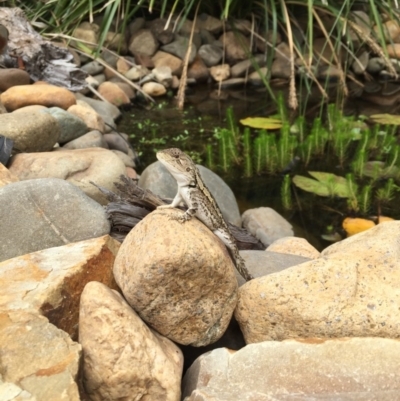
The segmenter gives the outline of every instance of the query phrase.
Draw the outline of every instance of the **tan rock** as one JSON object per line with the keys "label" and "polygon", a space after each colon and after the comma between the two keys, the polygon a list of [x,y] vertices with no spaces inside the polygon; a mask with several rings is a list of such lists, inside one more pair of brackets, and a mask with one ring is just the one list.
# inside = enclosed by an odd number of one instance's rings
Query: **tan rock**
{"label": "tan rock", "polygon": [[155,55],[152,58],[155,67],[168,66],[171,70],[173,75],[177,75],[178,77],[180,76],[182,71],[183,61],[179,58],[171,54],[161,51],[157,51]]}
{"label": "tan rock", "polygon": [[201,82],[205,81],[208,79],[209,75],[209,71],[203,60],[198,56],[196,56],[196,57],[192,64],[189,66],[188,71],[188,78],[193,78],[197,80],[195,81]]}
{"label": "tan rock", "polygon": [[225,80],[229,78],[230,76],[230,68],[229,64],[224,64],[220,65],[214,66],[210,68],[210,74],[215,81],[220,82]]}
{"label": "tan rock", "polygon": [[27,393],[32,395],[36,401],[80,401],[78,387],[76,383],[81,353],[81,346],[71,340],[68,334],[49,323],[46,318],[28,310],[16,310],[14,311],[0,311],[0,338],[1,358],[0,367],[5,381],[15,384]]}
{"label": "tan rock", "polygon": [[147,323],[161,334],[176,342],[187,345],[201,346],[216,342],[225,332],[236,304],[237,284],[233,264],[225,247],[210,230],[195,218],[182,224],[171,218],[182,212],[178,210],[163,210],[152,213],[144,218],[128,235],[122,245],[114,266],[114,276],[129,303]]}
{"label": "tan rock", "polygon": [[400,337],[400,312],[398,306],[400,302],[400,251],[398,245],[400,238],[400,221],[384,223],[331,246],[322,252],[322,257],[285,270],[278,273],[253,280],[240,287],[238,304],[235,314],[247,343],[303,337],[334,337],[353,336]]}
{"label": "tan rock", "polygon": [[186,401],[213,401],[274,400],[278,401],[301,400],[319,400],[332,401],[347,400],[351,401],[374,400],[397,401],[400,387],[397,373],[400,367],[400,342],[396,340],[377,338],[341,338],[330,340],[317,339],[301,340],[288,340],[281,342],[265,342],[247,346],[236,352],[225,348],[216,349],[198,358],[186,373],[183,383],[183,396]]}
{"label": "tan rock", "polygon": [[156,82],[148,82],[144,84],[142,88],[143,92],[153,97],[158,97],[163,95],[167,92],[165,87],[161,84]]}
{"label": "tan rock", "polygon": [[120,87],[114,83],[110,82],[104,82],[99,86],[98,91],[107,101],[114,105],[118,107],[125,104],[130,104],[130,99]]}
{"label": "tan rock", "polygon": [[108,236],[103,236],[58,247],[50,248],[0,262],[0,281],[2,288],[0,299],[0,311],[23,310],[33,310],[39,312],[48,318],[51,323],[70,334],[73,338],[77,339],[77,331],[80,295],[87,282],[96,280],[117,289],[112,272],[112,268],[114,260],[119,248],[119,243],[115,240]]}
{"label": "tan rock", "polygon": [[19,180],[17,176],[9,171],[4,165],[0,163],[0,187],[4,186],[11,183],[16,182]]}
{"label": "tan rock", "polygon": [[[33,401],[76,401],[80,400],[76,382],[81,352],[80,345],[73,342],[67,332],[76,339],[77,331],[80,295],[87,281],[96,280],[116,288],[112,273],[112,265],[119,246],[118,242],[105,235],[104,237],[41,251],[8,260],[0,264],[0,284],[2,289],[0,297],[0,344],[1,356],[0,367],[7,390],[12,390],[19,398],[9,398],[15,400],[27,400],[30,393]],[[3,394],[4,384],[0,384],[0,399]],[[18,386],[22,392],[18,394]]]}
{"label": "tan rock", "polygon": [[388,54],[389,57],[397,59],[400,59],[400,43],[396,43],[392,44],[388,44],[386,47]]}
{"label": "tan rock", "polygon": [[183,365],[183,357],[179,348],[171,341],[148,328],[124,300],[121,295],[98,282],[91,282],[86,285],[81,298],[79,328],[79,337],[84,353],[83,368],[85,388],[92,401],[114,400],[121,399],[134,401],[138,398],[161,401],[180,401],[180,383]]}
{"label": "tan rock", "polygon": [[159,46],[159,44],[157,40],[154,36],[150,29],[142,29],[132,35],[129,42],[129,52],[133,55],[137,53],[149,56],[153,56],[157,50]]}
{"label": "tan rock", "polygon": [[308,241],[303,238],[293,237],[283,237],[273,242],[267,249],[268,252],[276,252],[280,253],[296,255],[306,257],[312,259],[316,259],[321,256],[320,252],[311,245]]}
{"label": "tan rock", "polygon": [[84,22],[77,27],[74,31],[72,35],[75,38],[79,40],[72,42],[77,43],[82,43],[86,46],[91,49],[95,49],[98,42],[100,27],[96,24],[91,24],[88,22]]}
{"label": "tan rock", "polygon": [[129,99],[134,99],[135,97],[135,91],[133,87],[129,84],[125,82],[115,82],[115,83],[126,95]]}
{"label": "tan rock", "polygon": [[127,72],[132,68],[132,64],[128,62],[125,58],[121,57],[119,58],[118,58],[116,67],[118,72],[122,73],[120,74],[124,74]]}
{"label": "tan rock", "polygon": [[105,47],[112,50],[117,51],[121,54],[126,54],[128,49],[127,46],[124,35],[110,31],[108,31],[106,36],[104,44]]}
{"label": "tan rock", "polygon": [[38,111],[34,112],[0,114],[0,120],[1,134],[13,140],[14,142],[14,149],[23,152],[38,152],[51,150],[59,139],[61,130],[56,118],[49,114]]}
{"label": "tan rock", "polygon": [[48,107],[59,107],[67,110],[72,105],[76,103],[75,96],[67,89],[47,84],[48,85],[25,85],[15,86],[2,93],[0,96],[1,101],[8,111],[12,111],[25,106],[34,105],[42,105]]}
{"label": "tan rock", "polygon": [[125,171],[126,176],[130,178],[135,180],[138,179],[138,176],[135,170],[131,167],[126,167],[126,173]]}
{"label": "tan rock", "polygon": [[17,114],[16,113],[38,112],[37,111],[47,110],[47,107],[40,105],[29,105],[31,106],[26,106],[15,110],[11,113]]}
{"label": "tan rock", "polygon": [[97,130],[101,132],[105,132],[105,126],[103,118],[91,107],[84,102],[80,104],[73,105],[66,110],[77,117],[78,117],[84,121],[89,130]]}
{"label": "tan rock", "polygon": [[238,32],[229,31],[221,35],[219,39],[224,45],[226,57],[227,57],[228,61],[238,61],[246,59],[250,53],[250,42],[249,38]]}
{"label": "tan rock", "polygon": [[82,149],[64,150],[60,152],[24,153],[15,155],[12,159],[9,169],[11,172],[18,176],[20,180],[27,180],[35,178],[46,178],[50,177],[63,179],[77,186],[91,198],[102,204],[108,203],[104,196],[100,193],[98,189],[90,183],[91,181],[109,190],[118,192],[113,183],[119,181],[119,177],[125,173],[125,165],[111,150],[96,148],[87,149]]}
{"label": "tan rock", "polygon": [[[393,20],[389,20],[385,22],[384,21],[382,28],[383,28],[384,38],[387,44],[388,43],[392,43],[390,42],[399,43],[400,35],[400,27],[397,21]],[[376,25],[374,28],[375,34],[379,36],[381,33],[380,29]]]}

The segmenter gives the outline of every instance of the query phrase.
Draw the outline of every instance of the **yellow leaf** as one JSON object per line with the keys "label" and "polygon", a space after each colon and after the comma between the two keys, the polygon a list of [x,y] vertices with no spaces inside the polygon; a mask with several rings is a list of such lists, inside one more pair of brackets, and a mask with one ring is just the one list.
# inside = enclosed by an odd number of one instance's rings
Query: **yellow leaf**
{"label": "yellow leaf", "polygon": [[271,130],[278,129],[282,127],[282,122],[280,119],[276,118],[268,117],[270,118],[256,117],[249,117],[244,119],[240,120],[240,123],[247,126],[258,129],[262,129]]}

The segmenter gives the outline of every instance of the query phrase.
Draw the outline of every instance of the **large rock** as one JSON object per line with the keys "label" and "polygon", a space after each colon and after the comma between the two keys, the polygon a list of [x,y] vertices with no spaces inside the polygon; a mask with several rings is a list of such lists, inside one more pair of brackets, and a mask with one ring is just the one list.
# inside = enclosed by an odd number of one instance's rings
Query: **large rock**
{"label": "large rock", "polygon": [[235,62],[246,59],[250,53],[250,42],[249,38],[238,32],[229,31],[222,34],[219,40],[224,44],[226,59],[231,62]]}
{"label": "large rock", "polygon": [[162,401],[180,401],[180,385],[183,363],[182,353],[176,345],[171,341],[148,328],[139,317],[124,300],[121,295],[98,282],[91,282],[86,285],[81,297],[79,327],[79,338],[82,345],[84,356],[83,364],[84,386],[92,401],[115,400],[122,399],[128,401],[138,400],[139,395],[143,395],[142,399]]}
{"label": "large rock", "polygon": [[[67,111],[75,117],[75,118],[79,119],[83,122],[86,127],[85,134],[89,130],[97,130],[101,132],[105,132],[105,126],[103,118],[89,105],[84,103],[85,104],[78,104],[71,106]],[[73,139],[75,138],[70,138]]]}
{"label": "large rock", "polygon": [[128,234],[121,247],[114,265],[115,278],[129,304],[137,311],[141,318],[161,334],[176,342],[186,345],[202,346],[216,341],[222,336],[228,325],[236,304],[237,284],[234,271],[234,266],[225,247],[212,232],[195,218],[182,224],[172,217],[184,212],[176,210],[160,210],[147,216]]}
{"label": "large rock", "polygon": [[13,183],[0,188],[0,204],[4,206],[0,207],[0,262],[21,255],[39,250],[108,234],[110,226],[103,208],[96,202],[89,198],[78,188],[62,180],[54,179],[41,179]]}
{"label": "large rock", "polygon": [[99,86],[98,91],[100,95],[104,98],[110,103],[118,107],[124,105],[130,104],[130,99],[122,89],[116,84],[112,82],[104,82]]}
{"label": "large rock", "polygon": [[13,140],[15,149],[22,152],[41,152],[51,150],[58,141],[60,134],[60,128],[56,119],[52,116],[39,111],[36,112],[0,114],[0,119],[1,135],[9,138]]}
{"label": "large rock", "polygon": [[[0,264],[0,281],[2,288],[0,299],[0,350],[1,354],[0,369],[5,383],[0,384],[0,399],[26,400],[31,393],[32,400],[41,401],[56,400],[54,401],[80,400],[76,383],[81,351],[80,345],[73,342],[67,332],[74,338],[77,338],[77,331],[80,295],[86,283],[95,279],[115,289],[117,287],[112,274],[112,267],[119,245],[115,240],[106,236],[60,247],[48,249],[8,260]],[[11,391],[16,398],[2,398],[5,394],[3,390]]]}
{"label": "large rock", "polygon": [[240,287],[238,304],[235,314],[247,343],[303,337],[323,337],[368,336],[400,338],[400,312],[398,306],[400,302],[400,222],[396,221],[378,225],[368,230],[329,247],[322,252],[322,257],[285,270],[278,273],[253,280]]}
{"label": "large rock", "polygon": [[[161,47],[162,51],[172,54],[182,60],[185,59],[188,50],[189,44],[189,38],[177,35],[174,41]],[[196,46],[192,42],[189,59],[189,63],[192,63],[196,55],[197,51]]]}
{"label": "large rock", "polygon": [[182,71],[183,61],[179,58],[171,54],[161,51],[157,51],[157,52],[152,58],[155,67],[161,67],[168,66],[171,70],[173,75],[175,75],[180,76]]}
{"label": "large rock", "polygon": [[[88,129],[84,121],[78,116],[76,116],[58,107],[54,107],[43,110],[43,112],[48,113],[54,117],[57,121],[59,125],[60,129],[60,133],[58,141],[61,144],[63,144],[79,137],[85,134],[88,130]],[[75,105],[70,107],[76,107]]]}
{"label": "large rock", "polygon": [[158,50],[159,44],[157,40],[154,36],[150,29],[142,29],[132,35],[129,42],[129,52],[134,55],[137,53],[149,56],[152,56]]}
{"label": "large rock", "polygon": [[58,87],[48,84],[44,85],[21,85],[12,87],[0,95],[0,100],[9,112],[19,108],[30,105],[42,105],[48,107],[59,107],[66,110],[72,105],[76,103],[75,97],[73,93],[64,88]]}
{"label": "large rock", "polygon": [[92,198],[100,203],[104,204],[108,203],[104,196],[99,191],[91,182],[103,187],[112,191],[117,191],[113,182],[118,182],[120,175],[125,175],[125,165],[114,153],[106,149],[95,148],[85,149],[64,150],[61,152],[46,152],[33,154],[25,153],[18,154],[13,157],[9,166],[9,170],[13,173],[18,176],[20,180],[27,180],[35,178],[61,178],[75,185]]}
{"label": "large rock", "polygon": [[378,338],[342,338],[331,340],[314,339],[306,340],[289,340],[281,342],[266,342],[249,345],[237,352],[224,348],[217,349],[200,357],[186,373],[183,384],[183,395],[186,401],[241,401],[245,400],[276,401],[308,401],[313,400],[336,401],[340,400],[353,401],[382,400],[388,401],[397,400],[400,389],[400,383],[397,373],[400,367],[400,341]]}
{"label": "large rock", "polygon": [[[217,175],[207,168],[197,164],[201,175],[207,187],[214,197],[226,221],[239,226],[241,225],[241,220],[237,203],[234,195],[232,191],[224,181]],[[151,191],[164,198],[174,198],[177,192],[177,185],[176,181],[163,165],[158,161],[145,168],[139,180],[139,186],[145,189],[150,189]]]}

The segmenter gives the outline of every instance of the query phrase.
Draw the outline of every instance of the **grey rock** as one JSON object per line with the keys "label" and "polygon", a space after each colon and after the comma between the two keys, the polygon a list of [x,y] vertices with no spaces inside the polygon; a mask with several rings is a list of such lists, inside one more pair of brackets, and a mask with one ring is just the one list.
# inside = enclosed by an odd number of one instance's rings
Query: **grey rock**
{"label": "grey rock", "polygon": [[232,66],[230,71],[231,73],[231,77],[235,78],[244,76],[246,73],[250,73],[254,71],[256,65],[258,68],[263,67],[264,67],[266,63],[265,56],[261,54],[257,55],[256,55],[250,59],[244,60],[240,62],[239,62]]}
{"label": "grey rock", "polygon": [[290,78],[291,72],[290,62],[284,58],[282,57],[277,57],[273,62],[271,66],[271,75],[273,78],[277,78],[286,79]]}
{"label": "grey rock", "polygon": [[103,50],[101,54],[101,58],[110,66],[114,68],[116,68],[117,62],[119,58],[119,56],[115,54],[115,53],[108,50]]}
{"label": "grey rock", "polygon": [[110,150],[118,150],[126,154],[128,154],[130,148],[126,140],[116,133],[106,133],[108,134],[104,134],[104,138]]}
{"label": "grey rock", "polygon": [[149,29],[142,29],[132,35],[129,42],[129,52],[133,55],[137,53],[144,55],[151,56],[155,54],[159,46],[159,44],[157,40]]}
{"label": "grey rock", "polygon": [[199,48],[198,54],[202,59],[207,66],[207,67],[211,67],[216,65],[221,61],[223,54],[223,49],[218,46],[214,44],[205,44]]}
{"label": "grey rock", "polygon": [[84,121],[80,118],[58,107],[54,107],[42,110],[42,113],[47,113],[54,117],[57,121],[60,128],[60,132],[58,142],[62,144],[78,138],[86,133],[88,129]]}
{"label": "grey rock", "polygon": [[258,86],[262,85],[264,81],[263,80],[263,76],[265,80],[266,78],[267,80],[268,68],[269,67],[262,67],[257,71],[253,71],[248,77],[248,82],[253,85]]}
{"label": "grey rock", "polygon": [[201,30],[205,30],[213,34],[220,34],[223,30],[224,27],[222,19],[217,18],[209,15],[205,13],[203,13],[198,16],[196,23],[196,27],[201,31]]}
{"label": "grey rock", "polygon": [[164,18],[158,18],[150,22],[150,29],[153,34],[161,44],[165,45],[172,42],[174,39],[174,35],[173,28],[172,24],[169,24],[169,28],[165,29],[167,22],[168,21]]}
{"label": "grey rock", "polygon": [[[233,224],[240,226],[241,222],[238,206],[234,195],[232,191],[224,181],[220,177],[210,170],[200,165],[197,165],[201,175],[207,187],[214,197],[225,219]],[[140,178],[138,185],[143,188],[147,189],[164,198],[174,198],[177,192],[177,185],[175,180],[162,164],[158,161],[146,167]]]}
{"label": "grey rock", "polygon": [[97,61],[94,60],[82,66],[81,69],[90,75],[94,75],[102,73],[104,70],[104,66]]}
{"label": "grey rock", "polygon": [[[239,252],[245,261],[246,266],[255,278],[260,277],[281,271],[290,267],[312,260],[306,257],[269,251],[244,250]],[[235,271],[239,286],[245,284],[246,282],[242,276],[235,270]]]}
{"label": "grey rock", "polygon": [[102,83],[106,81],[106,78],[104,74],[99,74],[92,77],[95,81],[96,81],[98,85],[96,86],[98,86]]}
{"label": "grey rock", "polygon": [[0,114],[0,119],[1,135],[14,140],[14,149],[23,152],[38,152],[51,150],[59,139],[60,133],[60,128],[56,118],[48,114],[38,111],[32,112]]}
{"label": "grey rock", "polygon": [[212,33],[205,29],[201,29],[200,32],[200,36],[202,44],[203,45],[209,44],[210,45],[214,43],[216,39]]}
{"label": "grey rock", "polygon": [[104,121],[107,121],[107,117],[114,120],[118,119],[121,115],[121,111],[115,106],[110,103],[90,98],[78,93],[75,94],[77,100],[82,100],[89,104],[95,111],[103,117]]}
{"label": "grey rock", "polygon": [[364,52],[360,54],[352,64],[352,68],[355,74],[363,74],[366,70],[368,64],[369,58],[369,52],[365,51]]}
{"label": "grey rock", "polygon": [[222,81],[215,84],[217,86],[224,90],[232,89],[234,88],[243,87],[246,83],[246,79],[243,77],[239,77],[237,78],[233,78]]}
{"label": "grey rock", "polygon": [[[188,49],[189,43],[189,38],[177,35],[174,41],[168,44],[161,47],[161,50],[170,54],[174,55],[179,58],[183,60],[185,57]],[[190,55],[189,60],[191,64],[196,56],[197,50],[196,46],[192,43]]]}
{"label": "grey rock", "polygon": [[373,57],[369,59],[367,67],[367,71],[372,74],[376,74],[383,70],[386,66],[386,65],[383,58],[379,57]]}
{"label": "grey rock", "polygon": [[261,208],[250,209],[244,212],[242,216],[243,225],[248,231],[259,239],[263,244],[267,246],[276,240],[283,237],[294,236],[294,233],[291,225],[281,216],[271,208],[267,207],[259,207]]}
{"label": "grey rock", "polygon": [[80,137],[69,142],[63,145],[62,149],[81,149],[93,147],[96,147],[108,149],[108,146],[101,132],[97,130],[93,130]]}
{"label": "grey rock", "polygon": [[108,234],[110,229],[110,224],[103,208],[98,203],[91,199],[75,186],[63,180],[53,178],[28,180],[14,183],[0,188],[0,204],[7,206],[0,208],[0,261],[44,249],[63,245]]}
{"label": "grey rock", "polygon": [[156,81],[161,84],[167,88],[171,87],[172,81],[172,71],[170,67],[166,66],[160,66],[153,69],[152,72]]}

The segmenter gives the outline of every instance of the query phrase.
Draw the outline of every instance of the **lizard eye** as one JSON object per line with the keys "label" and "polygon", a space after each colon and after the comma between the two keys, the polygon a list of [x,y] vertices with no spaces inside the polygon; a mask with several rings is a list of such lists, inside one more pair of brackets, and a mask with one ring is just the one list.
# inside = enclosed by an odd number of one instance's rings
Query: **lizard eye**
{"label": "lizard eye", "polygon": [[187,168],[186,171],[189,172],[192,170],[189,168]]}

